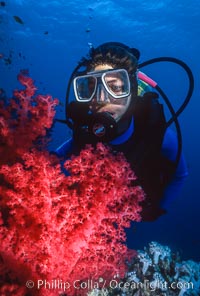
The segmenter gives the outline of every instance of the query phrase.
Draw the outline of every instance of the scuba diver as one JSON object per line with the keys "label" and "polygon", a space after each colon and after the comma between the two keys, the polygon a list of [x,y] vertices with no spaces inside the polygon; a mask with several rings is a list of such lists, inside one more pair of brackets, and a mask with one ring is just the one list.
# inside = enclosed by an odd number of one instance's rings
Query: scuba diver
{"label": "scuba diver", "polygon": [[[82,59],[71,75],[67,90],[66,101],[66,120],[58,120],[67,124],[73,130],[73,136],[56,149],[56,153],[59,157],[68,158],[73,154],[78,154],[86,144],[96,145],[100,141],[110,146],[114,154],[119,151],[123,153],[130,164],[137,177],[137,182],[144,190],[146,197],[142,204],[142,221],[153,221],[166,212],[168,205],[178,194],[188,173],[186,163],[182,152],[180,127],[177,120],[178,115],[182,112],[191,97],[193,89],[193,77],[189,68],[182,61],[171,58],[160,58],[141,64],[137,63],[141,54],[137,49],[129,47],[119,42],[107,42],[95,48],[91,47],[88,56]],[[138,69],[143,66],[160,61],[169,61],[179,63],[186,71],[190,79],[190,88],[185,102],[176,113],[165,94],[153,80]],[[164,115],[163,106],[159,101],[159,93],[163,97],[172,115],[171,119],[167,122]],[[169,126],[174,121],[178,134],[171,130]],[[74,93],[71,100],[69,99],[72,86]]]}

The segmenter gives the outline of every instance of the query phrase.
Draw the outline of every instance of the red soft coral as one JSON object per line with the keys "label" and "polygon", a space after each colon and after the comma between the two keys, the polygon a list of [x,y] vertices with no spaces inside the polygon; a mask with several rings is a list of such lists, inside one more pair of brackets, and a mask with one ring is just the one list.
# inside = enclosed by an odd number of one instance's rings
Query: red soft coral
{"label": "red soft coral", "polygon": [[31,78],[19,74],[18,77],[19,81],[25,86],[24,90],[14,90],[14,97],[10,101],[7,107],[2,101],[0,104],[0,133],[1,137],[0,142],[0,156],[1,154],[0,164],[5,163],[11,163],[15,162],[17,158],[20,158],[22,154],[32,147],[34,142],[42,136],[45,136],[47,131],[52,125],[55,114],[55,107],[58,103],[58,99],[54,99],[49,95],[40,95],[34,96],[36,89]]}
{"label": "red soft coral", "polygon": [[[67,178],[62,172],[60,164],[56,157],[43,150],[38,150],[36,146],[24,147],[17,146],[16,159],[12,158],[12,164],[2,164],[0,171],[2,180],[0,189],[2,216],[0,220],[0,237],[1,243],[0,272],[3,278],[2,285],[8,278],[14,285],[8,289],[15,289],[18,285],[24,289],[26,282],[30,279],[34,281],[36,289],[28,289],[35,295],[55,295],[64,290],[62,285],[58,285],[57,290],[52,284],[57,280],[69,283],[66,295],[86,295],[88,289],[79,289],[81,281],[91,279],[96,280],[100,277],[108,281],[116,275],[123,276],[126,269],[126,261],[129,251],[125,244],[125,236],[124,227],[128,227],[131,221],[140,221],[140,208],[139,204],[144,198],[141,188],[133,185],[136,178],[122,154],[114,155],[104,146],[100,143],[96,149],[89,146],[77,156],[65,162],[65,168],[71,173]],[[28,105],[26,113],[34,107],[38,109],[30,114],[41,113],[45,110],[39,102],[35,105]],[[41,130],[42,126],[48,127],[48,121],[42,116],[42,122],[37,123],[38,131],[37,136],[45,134]],[[16,124],[15,129],[8,125],[8,133],[15,139],[21,130]],[[29,125],[35,120],[34,116],[24,118],[24,124],[30,132]],[[34,130],[29,143],[37,138]],[[26,88],[32,87],[30,80],[26,80]],[[52,101],[49,101],[49,111],[52,115]],[[43,281],[43,285],[37,290],[39,280]],[[26,89],[21,97],[29,95]],[[6,284],[1,289],[6,289]],[[73,282],[77,282],[74,288]],[[14,144],[11,149],[15,150]]]}

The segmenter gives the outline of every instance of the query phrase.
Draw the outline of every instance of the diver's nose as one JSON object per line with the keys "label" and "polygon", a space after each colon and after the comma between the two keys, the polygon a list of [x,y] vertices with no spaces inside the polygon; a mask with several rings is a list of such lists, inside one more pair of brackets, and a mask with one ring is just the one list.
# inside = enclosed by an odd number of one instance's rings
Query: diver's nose
{"label": "diver's nose", "polygon": [[103,85],[98,85],[97,92],[97,102],[102,103],[109,102],[108,94],[107,93]]}

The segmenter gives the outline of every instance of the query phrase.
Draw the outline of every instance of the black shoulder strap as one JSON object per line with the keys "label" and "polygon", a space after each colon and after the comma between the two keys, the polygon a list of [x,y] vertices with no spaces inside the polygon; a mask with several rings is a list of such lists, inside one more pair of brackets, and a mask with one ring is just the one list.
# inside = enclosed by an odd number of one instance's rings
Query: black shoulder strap
{"label": "black shoulder strap", "polygon": [[[166,131],[167,126],[163,108],[163,105],[159,103],[157,93],[148,92],[143,96],[141,101],[139,101],[138,106],[141,105],[138,109],[136,104],[135,117],[135,124],[136,136],[140,138],[144,138],[145,142],[145,145],[141,161],[147,158],[155,157],[155,153],[160,160],[161,164],[160,170],[165,172],[165,176],[163,176],[163,185],[167,183],[175,172],[176,168],[176,163],[173,162],[167,159],[161,154],[164,135]],[[136,165],[140,166],[141,164],[139,158]]]}
{"label": "black shoulder strap", "polygon": [[137,166],[140,166],[144,159],[151,157],[152,154],[158,153],[161,149],[161,147],[164,135],[166,123],[162,104],[158,103],[158,97],[157,93],[149,92],[142,97],[140,96],[134,98],[133,114],[134,120],[134,132],[132,136],[127,143],[123,144],[119,146],[119,150],[123,151],[129,161],[137,163]]}
{"label": "black shoulder strap", "polygon": [[[144,143],[145,147],[143,147],[144,151],[142,157],[143,159],[161,151],[161,148],[166,127],[166,121],[163,108],[163,105],[159,103],[157,93],[151,92],[147,92],[144,96],[139,98],[135,105],[133,113],[135,124],[135,136],[139,143]],[[140,165],[139,159],[137,164]]]}
{"label": "black shoulder strap", "polygon": [[148,92],[141,96],[135,97],[133,109],[133,114],[135,122],[140,128],[145,128],[150,125],[154,125],[158,123],[162,125],[166,125],[166,122],[162,106],[158,101],[158,94],[154,92]]}

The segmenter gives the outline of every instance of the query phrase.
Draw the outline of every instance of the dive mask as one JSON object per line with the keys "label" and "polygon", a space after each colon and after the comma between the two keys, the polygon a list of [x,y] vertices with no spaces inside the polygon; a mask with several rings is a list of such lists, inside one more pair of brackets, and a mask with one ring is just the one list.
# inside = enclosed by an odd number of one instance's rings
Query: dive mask
{"label": "dive mask", "polygon": [[[125,69],[109,69],[109,70],[90,72],[85,75],[76,77],[73,81],[74,91],[77,102],[89,102],[95,99],[97,102],[104,101],[111,101],[114,99],[122,99],[128,97],[130,94],[130,82],[128,74]],[[102,100],[102,90],[104,93],[104,97]]]}

